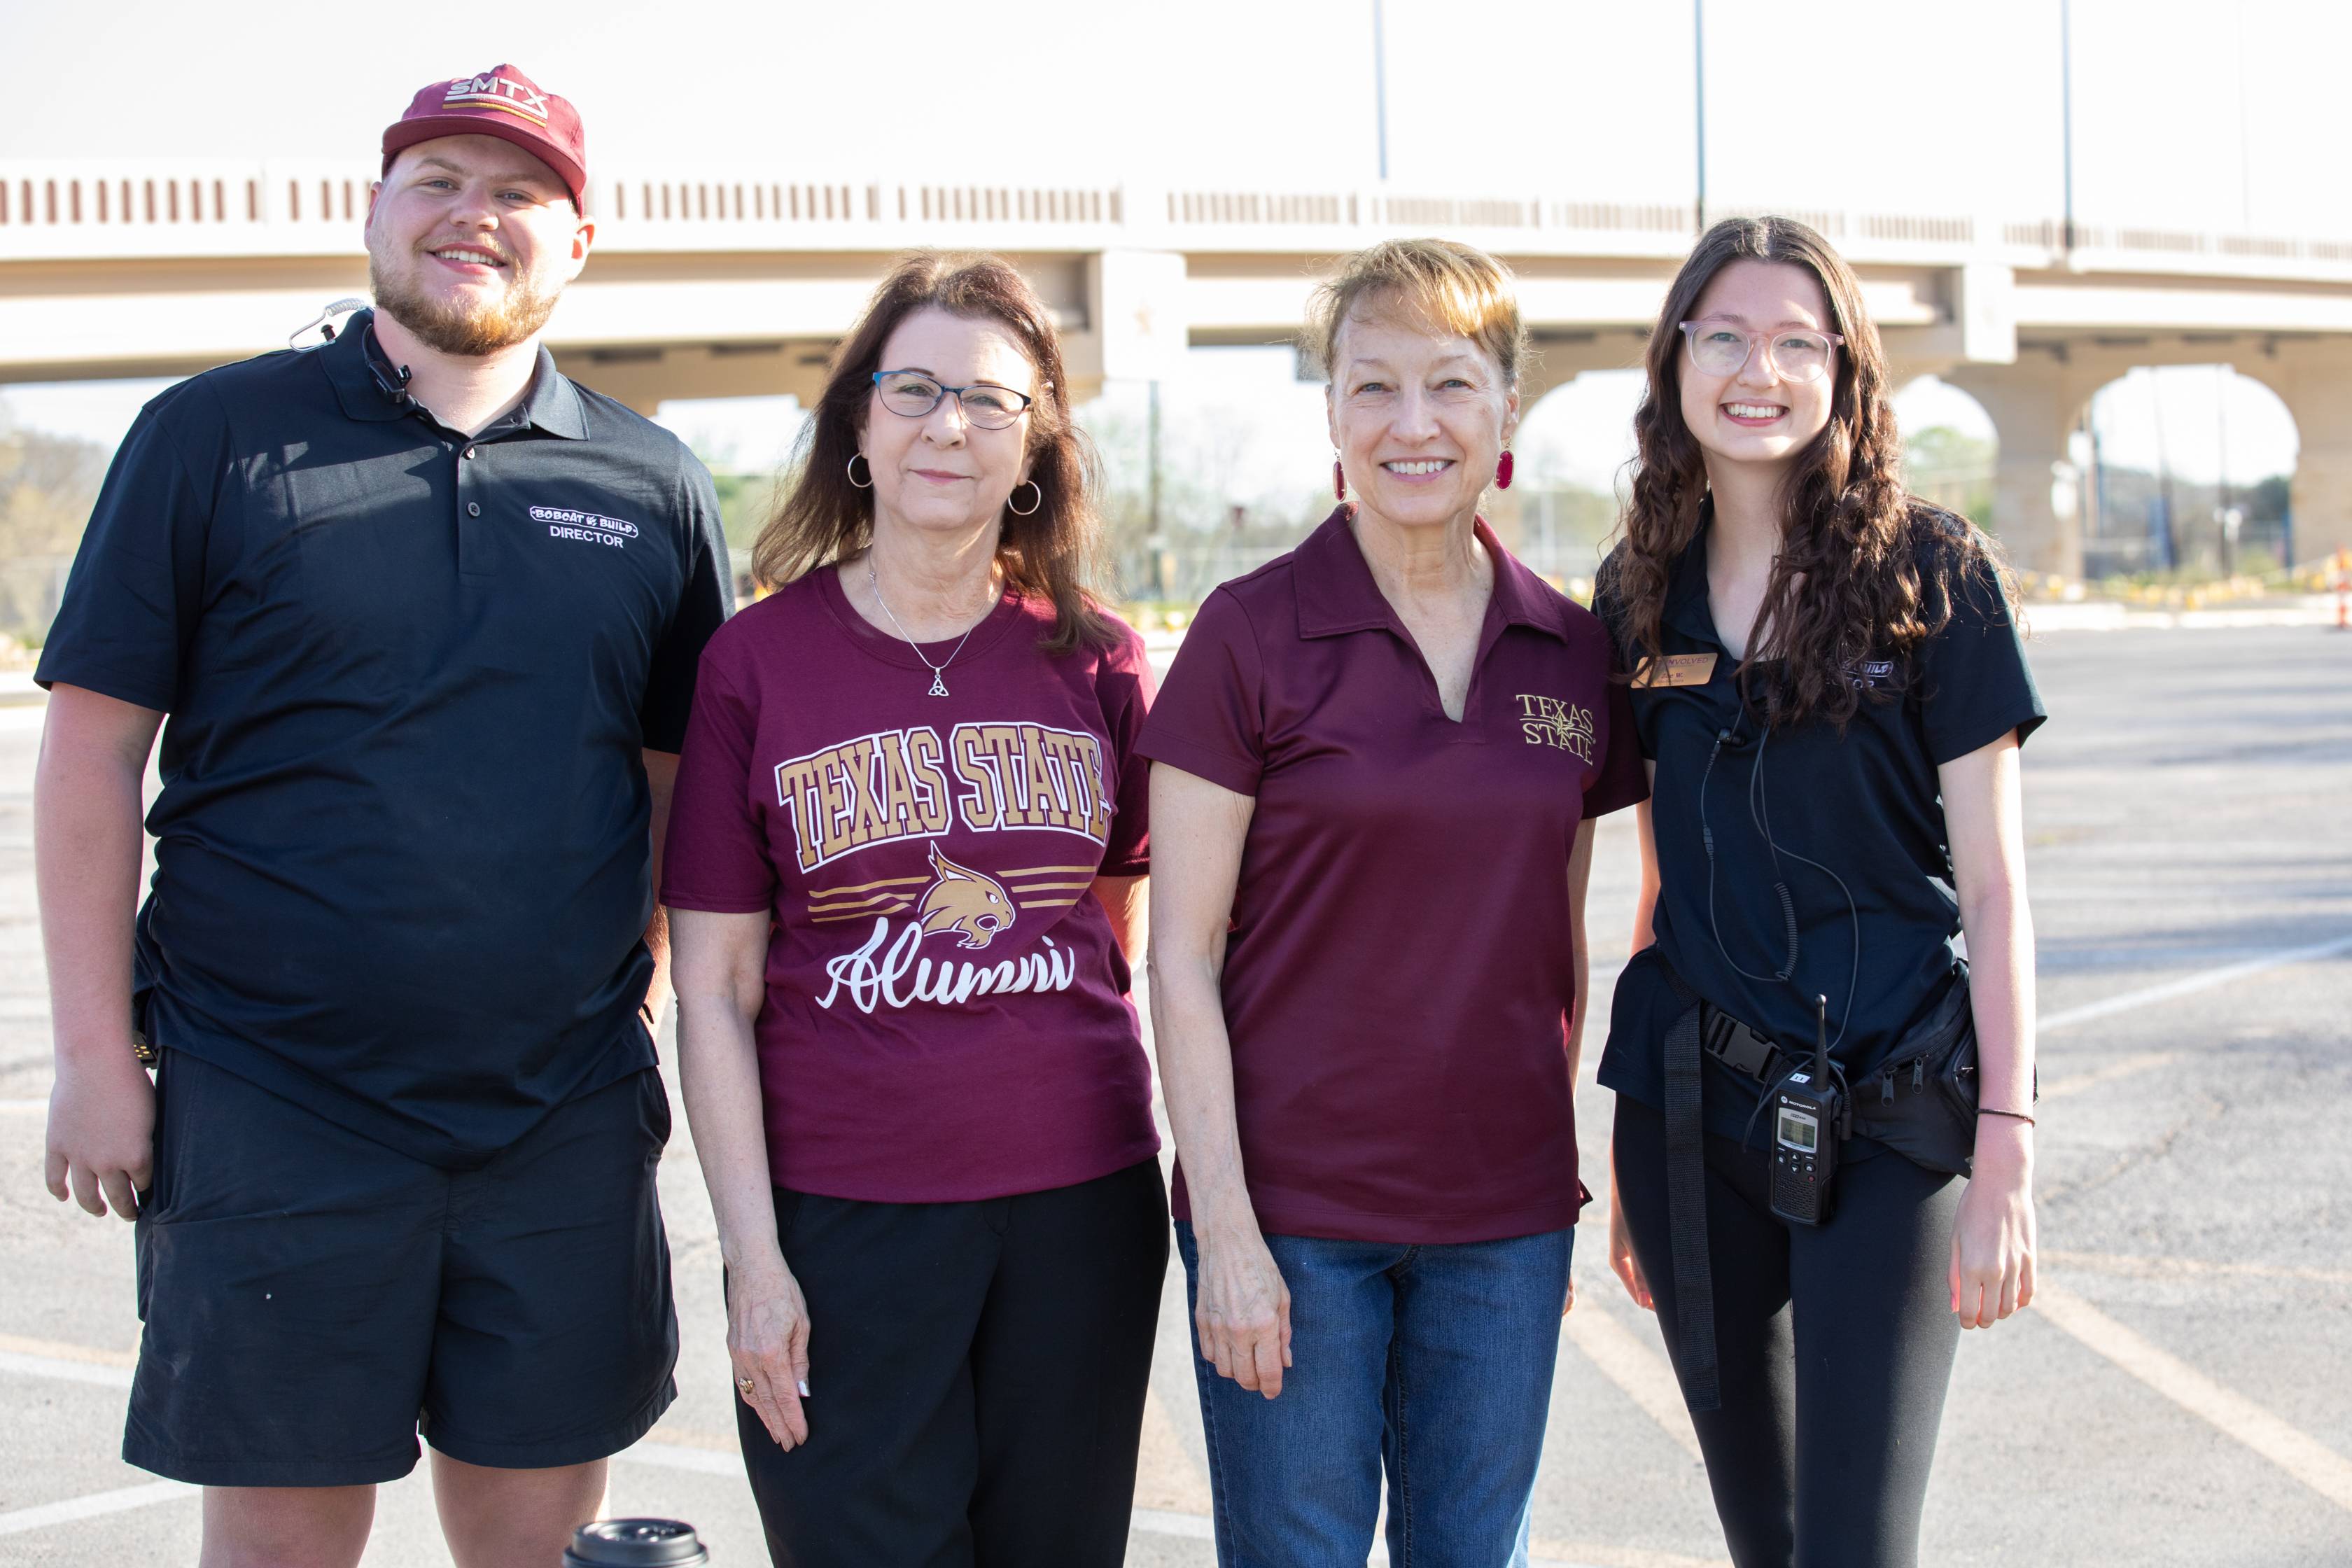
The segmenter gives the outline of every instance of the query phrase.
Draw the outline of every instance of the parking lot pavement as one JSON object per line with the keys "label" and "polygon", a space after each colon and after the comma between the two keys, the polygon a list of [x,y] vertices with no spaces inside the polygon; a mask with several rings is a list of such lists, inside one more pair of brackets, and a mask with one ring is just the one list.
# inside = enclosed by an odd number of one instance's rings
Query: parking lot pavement
{"label": "parking lot pavement", "polygon": [[[2339,1564],[2352,1560],[2352,1058],[2343,1016],[2352,998],[2352,637],[2294,626],[2055,633],[2033,645],[2034,662],[2055,717],[2025,751],[2029,847],[2042,989],[2041,1217],[2047,1293],[2040,1309],[1963,1342],[1929,1500],[1924,1560],[1937,1564]],[[29,875],[29,779],[40,710],[0,707],[0,1563],[192,1563],[197,1500],[113,1458],[135,1343],[128,1227],[59,1207],[37,1185],[48,1034]],[[1629,1305],[1604,1269],[1603,1205],[1579,1229],[1577,1311],[1567,1320],[1532,1526],[1538,1561],[1600,1568],[1689,1568],[1723,1561],[1706,1491],[1653,1321]],[[761,1560],[757,1524],[736,1467],[715,1237],[683,1126],[662,1171],[685,1342],[677,1407],[614,1468],[613,1508],[692,1519],[722,1564]],[[1208,1500],[1179,1270],[1171,1270],[1143,1452],[1130,1565],[1209,1564]],[[1634,868],[1624,821],[1604,830],[1591,901],[1596,996],[1622,964]],[[385,1568],[446,1564],[423,1480],[384,1488],[368,1563]],[[1591,1184],[1601,1190],[1610,1097],[1589,1088],[1579,1106]]]}

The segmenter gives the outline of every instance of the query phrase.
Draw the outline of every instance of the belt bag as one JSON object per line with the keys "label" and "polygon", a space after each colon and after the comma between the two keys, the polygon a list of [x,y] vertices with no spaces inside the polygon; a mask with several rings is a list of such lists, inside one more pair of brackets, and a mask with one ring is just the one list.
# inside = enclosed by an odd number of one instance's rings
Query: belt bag
{"label": "belt bag", "polygon": [[1970,1175],[1979,1100],[1978,1051],[1966,966],[1962,963],[1958,977],[1934,1009],[1905,1033],[1884,1065],[1851,1085],[1853,1132],[1883,1143],[1927,1170],[1966,1177]]}

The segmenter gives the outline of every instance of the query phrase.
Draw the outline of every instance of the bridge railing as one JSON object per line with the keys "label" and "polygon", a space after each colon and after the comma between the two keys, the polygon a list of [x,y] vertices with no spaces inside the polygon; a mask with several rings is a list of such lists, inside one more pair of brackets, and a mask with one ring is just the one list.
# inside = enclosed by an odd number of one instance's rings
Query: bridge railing
{"label": "bridge railing", "polygon": [[[1688,204],[1603,202],[1549,195],[1428,195],[1375,187],[1268,189],[782,178],[776,169],[618,166],[599,173],[586,197],[605,250],[829,250],[942,243],[1077,253],[1112,247],[1234,252],[1339,251],[1389,233],[1453,233],[1510,255],[1679,257],[1696,229]],[[357,254],[374,163],[373,160],[0,160],[0,259]],[[2019,268],[2352,279],[2352,240],[2212,233],[2150,226],[2075,226],[2072,241],[2053,218],[1778,208],[1815,226],[1856,259],[1945,265],[1991,258]]]}

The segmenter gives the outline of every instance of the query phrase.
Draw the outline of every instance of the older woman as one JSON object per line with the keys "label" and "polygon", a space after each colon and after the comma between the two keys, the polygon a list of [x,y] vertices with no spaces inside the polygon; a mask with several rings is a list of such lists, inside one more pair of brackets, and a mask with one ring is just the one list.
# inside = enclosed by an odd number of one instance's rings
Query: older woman
{"label": "older woman", "polygon": [[1489,1564],[1522,1561],[1580,1193],[1571,1107],[1586,972],[1580,931],[1593,817],[1641,799],[1644,784],[1602,626],[1510,557],[1476,515],[1486,485],[1507,483],[1525,340],[1507,273],[1482,252],[1428,240],[1386,243],[1349,258],[1320,295],[1312,342],[1326,363],[1339,508],[1296,552],[1213,594],[1189,635],[1144,734],[1158,844],[1151,962],[1156,1036],[1179,1156],[1178,1239],[1190,1280],[1221,1563],[1360,1565],[1371,1542],[1386,1466],[1391,1555],[1398,1562]]}
{"label": "older woman", "polygon": [[759,575],[782,588],[728,624],[706,653],[674,800],[662,897],[671,910],[683,1091],[721,1237],[742,1449],[776,1562],[809,1568],[927,1563],[1120,1563],[1168,1239],[1145,1060],[1129,991],[1146,867],[1146,771],[1133,749],[1150,694],[1139,639],[1100,612],[1083,586],[1098,529],[1059,347],[1046,310],[1015,269],[997,258],[919,256],[897,268],[845,346],[816,412],[798,480],[753,552]]}

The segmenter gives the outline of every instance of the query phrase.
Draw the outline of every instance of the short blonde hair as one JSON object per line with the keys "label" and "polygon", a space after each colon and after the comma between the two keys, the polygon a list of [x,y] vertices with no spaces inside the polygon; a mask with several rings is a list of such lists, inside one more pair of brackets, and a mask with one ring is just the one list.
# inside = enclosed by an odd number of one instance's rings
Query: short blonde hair
{"label": "short blonde hair", "polygon": [[1517,301],[1513,276],[1500,261],[1474,247],[1438,238],[1386,240],[1343,258],[1336,275],[1318,288],[1310,303],[1307,346],[1318,359],[1327,375],[1335,372],[1340,327],[1358,310],[1391,311],[1473,341],[1497,363],[1507,386],[1516,387],[1530,348]]}

